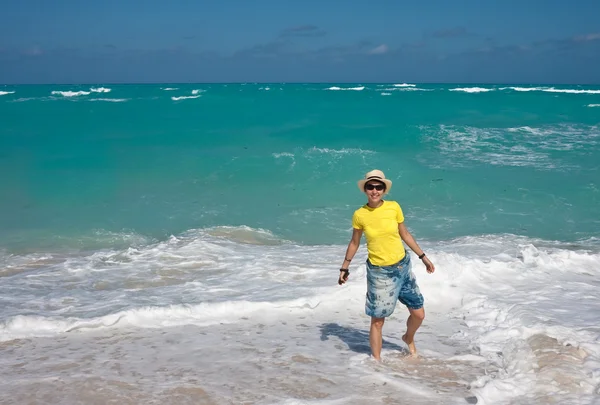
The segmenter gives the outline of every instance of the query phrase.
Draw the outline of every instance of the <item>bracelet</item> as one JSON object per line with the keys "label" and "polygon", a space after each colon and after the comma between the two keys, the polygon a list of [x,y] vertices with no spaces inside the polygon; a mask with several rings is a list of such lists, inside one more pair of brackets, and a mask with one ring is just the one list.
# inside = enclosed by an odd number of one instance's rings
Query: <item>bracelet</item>
{"label": "bracelet", "polygon": [[351,259],[345,258],[345,261],[351,262],[353,260]]}
{"label": "bracelet", "polygon": [[426,256],[424,252],[422,254],[417,257],[420,259],[422,259]]}
{"label": "bracelet", "polygon": [[349,272],[349,269],[340,268],[340,271],[347,272]]}

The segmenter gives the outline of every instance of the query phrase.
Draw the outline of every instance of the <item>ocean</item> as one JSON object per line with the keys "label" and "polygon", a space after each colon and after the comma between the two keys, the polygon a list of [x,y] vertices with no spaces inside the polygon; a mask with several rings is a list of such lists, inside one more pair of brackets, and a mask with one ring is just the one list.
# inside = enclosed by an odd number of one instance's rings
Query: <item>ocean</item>
{"label": "ocean", "polygon": [[[398,83],[286,83],[30,85],[0,86],[0,402],[4,404],[54,403],[193,404],[474,404],[600,404],[600,86],[452,84]],[[337,277],[351,233],[351,215],[367,200],[355,184],[371,169],[381,169],[394,183],[388,198],[401,204],[408,228],[437,268],[430,275],[413,253],[413,268],[425,300],[426,319],[415,337],[420,357],[409,357],[402,341],[407,312],[400,304],[384,326],[383,362],[371,360],[368,337],[370,319],[364,314],[366,248],[363,242],[351,266],[350,282],[339,287]]]}

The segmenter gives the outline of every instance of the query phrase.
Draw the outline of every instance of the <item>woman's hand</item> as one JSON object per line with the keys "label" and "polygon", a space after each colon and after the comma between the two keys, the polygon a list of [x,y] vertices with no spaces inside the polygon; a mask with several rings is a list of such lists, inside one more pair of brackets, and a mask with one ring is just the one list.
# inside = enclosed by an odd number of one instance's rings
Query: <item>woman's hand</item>
{"label": "woman's hand", "polygon": [[338,281],[339,286],[340,285],[344,284],[347,280],[349,276],[349,270],[345,269],[340,269],[340,273]]}
{"label": "woman's hand", "polygon": [[435,271],[435,268],[433,264],[428,258],[427,256],[424,256],[422,260],[424,265],[426,266],[426,271],[431,274],[432,273]]}

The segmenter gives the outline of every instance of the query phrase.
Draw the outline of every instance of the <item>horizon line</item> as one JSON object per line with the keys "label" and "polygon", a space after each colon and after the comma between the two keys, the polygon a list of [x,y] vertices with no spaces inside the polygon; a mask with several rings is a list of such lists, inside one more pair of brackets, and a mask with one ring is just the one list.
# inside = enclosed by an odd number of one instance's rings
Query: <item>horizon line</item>
{"label": "horizon line", "polygon": [[183,85],[222,84],[277,84],[281,85],[286,84],[387,84],[406,83],[404,84],[427,85],[557,85],[562,86],[566,85],[589,86],[599,86],[600,82],[593,83],[589,82],[524,82],[519,81],[511,82],[468,82],[451,81],[447,82],[427,81],[404,81],[401,80],[397,81],[158,81],[120,82],[116,81],[98,82],[33,82],[11,83],[0,83],[0,86],[50,85],[162,85],[166,84],[171,85]]}

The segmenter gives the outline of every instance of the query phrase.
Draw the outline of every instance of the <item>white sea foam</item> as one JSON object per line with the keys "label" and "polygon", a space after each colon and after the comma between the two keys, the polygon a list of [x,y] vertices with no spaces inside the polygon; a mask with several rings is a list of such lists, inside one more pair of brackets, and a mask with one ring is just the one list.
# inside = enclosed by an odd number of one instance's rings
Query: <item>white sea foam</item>
{"label": "white sea foam", "polygon": [[558,93],[579,94],[600,94],[600,90],[580,89],[564,89],[549,88],[542,90],[545,92]]}
{"label": "white sea foam", "polygon": [[0,96],[6,95],[13,94],[16,92],[14,91],[0,91]]}
{"label": "white sea foam", "polygon": [[465,88],[457,88],[449,89],[449,91],[453,91],[470,93],[474,93],[489,92],[495,90],[490,88],[472,87],[467,87]]}
{"label": "white sea foam", "polygon": [[22,102],[34,100],[44,100],[48,98],[44,97],[40,98],[34,97],[22,97],[20,98],[19,98],[11,100],[13,102]]}
{"label": "white sea foam", "polygon": [[541,91],[542,91],[548,88],[546,87],[503,87],[498,90],[504,90],[508,89],[521,92]]}
{"label": "white sea foam", "polygon": [[503,87],[498,90],[506,90],[508,89],[521,92],[528,92],[537,91],[553,93],[581,94],[600,94],[600,90],[594,89],[558,89],[554,87]]}
{"label": "white sea foam", "polygon": [[200,95],[193,95],[191,96],[183,96],[171,97],[172,100],[175,101],[190,99],[195,99],[201,97]]}
{"label": "white sea foam", "polygon": [[[80,398],[86,386],[106,401],[129,394],[128,384],[142,384],[139,391],[172,399],[172,390],[188,382],[217,403],[244,401],[275,403],[302,398],[308,403],[366,403],[409,394],[414,404],[462,403],[477,398],[479,404],[542,403],[593,403],[600,378],[599,286],[600,246],[596,240],[582,241],[569,251],[564,244],[510,235],[467,237],[435,243],[419,241],[437,267],[433,275],[426,274],[420,261],[413,257],[413,269],[425,298],[427,317],[416,338],[421,359],[404,358],[401,337],[407,313],[400,307],[385,324],[382,364],[369,360],[368,319],[364,314],[365,249],[362,245],[352,263],[349,283],[339,287],[336,270],[346,246],[303,246],[279,239],[269,231],[240,227],[219,227],[203,230],[193,230],[158,243],[72,255],[58,254],[18,256],[0,252],[1,265],[21,269],[3,278],[0,335],[3,355],[0,359],[0,377],[6,383],[0,397],[22,399],[35,384],[37,394],[49,398],[67,395],[65,390],[80,385],[82,391],[68,394]],[[50,376],[61,380],[63,388],[39,383]],[[347,380],[353,381],[351,394],[347,389]],[[110,385],[116,377],[121,385]],[[223,387],[224,378],[232,385]]]}
{"label": "white sea foam", "polygon": [[390,96],[391,94],[392,93],[387,93],[383,92],[382,91],[381,96]]}
{"label": "white sea foam", "polygon": [[283,158],[290,162],[287,170],[289,171],[294,170],[294,169],[296,165],[296,158],[294,153],[284,152],[280,153],[273,153],[272,156],[279,161]]}
{"label": "white sea foam", "polygon": [[361,91],[365,89],[365,86],[355,87],[344,88],[342,87],[333,86],[331,87],[327,88],[324,90],[337,91]]}
{"label": "white sea foam", "polygon": [[174,88],[169,87],[165,88],[161,88],[161,90],[168,91],[172,91],[179,90],[179,88]]}
{"label": "white sea foam", "polygon": [[377,153],[373,151],[357,148],[348,148],[338,149],[324,148],[312,147],[307,151],[309,154],[314,153],[323,154],[336,155],[357,154],[361,155],[366,154],[372,154]]}
{"label": "white sea foam", "polygon": [[587,107],[600,107],[600,104],[588,104]]}
{"label": "white sea foam", "polygon": [[387,92],[396,91],[434,91],[434,89],[426,89],[414,87],[393,87],[391,88],[387,87],[389,88],[384,88],[376,89],[376,91],[383,91]]}
{"label": "white sea foam", "polygon": [[112,91],[110,90],[112,89],[103,87],[95,88],[91,87],[90,90],[91,92],[100,93],[107,93]]}
{"label": "white sea foam", "polygon": [[287,152],[283,152],[281,153],[273,153],[273,155],[275,158],[288,157],[293,158],[295,155],[292,153]]}
{"label": "white sea foam", "polygon": [[534,128],[526,126],[515,128],[481,128],[466,126],[449,126],[421,127],[424,135],[432,144],[437,145],[442,154],[448,157],[446,163],[452,166],[469,164],[468,161],[503,166],[526,166],[549,170],[568,170],[576,167],[561,161],[559,156],[550,152],[557,151],[572,151],[576,153],[586,153],[586,148],[594,147],[600,143],[600,130],[597,126],[574,125],[561,124]]}
{"label": "white sea foam", "polygon": [[518,133],[525,136],[524,141],[532,146],[537,145],[541,150],[558,151],[583,150],[587,148],[597,146],[600,142],[600,128],[595,126],[561,124],[559,125],[551,125],[538,128],[534,128],[527,126],[512,128],[507,128],[507,132]]}
{"label": "white sea foam", "polygon": [[400,84],[395,84],[392,86],[397,87],[403,88],[410,87],[416,87],[416,85],[415,84],[411,84],[404,83]]}
{"label": "white sea foam", "polygon": [[11,255],[4,251],[0,250],[0,277],[6,277],[25,272],[28,272],[51,264],[56,263],[54,255],[45,253],[37,253],[21,255]]}
{"label": "white sea foam", "polygon": [[65,97],[76,97],[81,96],[88,95],[91,93],[88,91],[52,91],[51,94],[54,95],[59,95]]}
{"label": "white sea foam", "polygon": [[93,98],[88,100],[89,101],[96,101],[113,102],[125,102],[129,100],[130,99],[124,98]]}
{"label": "white sea foam", "polygon": [[[302,168],[306,166],[309,166],[323,172],[324,175],[335,167],[339,165],[341,160],[346,160],[350,162],[364,163],[366,158],[376,155],[376,152],[369,150],[357,148],[346,148],[338,149],[313,147],[308,149],[299,149],[292,152],[287,152],[273,153],[272,156],[276,159],[278,164],[286,165],[288,171],[294,170],[298,167]],[[320,158],[324,155],[328,155],[328,159],[324,160]]]}
{"label": "white sea foam", "polygon": [[191,94],[193,95],[185,96],[174,96],[170,98],[174,101],[176,101],[189,99],[193,99],[201,97],[201,93],[205,92],[207,90],[201,89],[195,89],[191,91]]}
{"label": "white sea foam", "polygon": [[[282,315],[296,312],[301,313],[307,310],[312,310],[321,303],[317,297],[307,299],[303,298],[295,300],[270,302],[232,301],[216,303],[202,303],[194,305],[172,305],[165,307],[144,307],[122,311],[91,319],[75,318],[48,318],[36,316],[27,316],[17,315],[4,324],[0,325],[0,339],[11,340],[31,337],[32,333],[37,337],[50,336],[77,331],[81,332],[95,329],[110,328],[119,328],[131,326],[142,328],[160,328],[184,325],[208,326],[218,324],[239,322],[244,318],[262,312],[269,312],[272,317],[278,312]],[[226,289],[214,289],[213,292],[233,291]]]}

